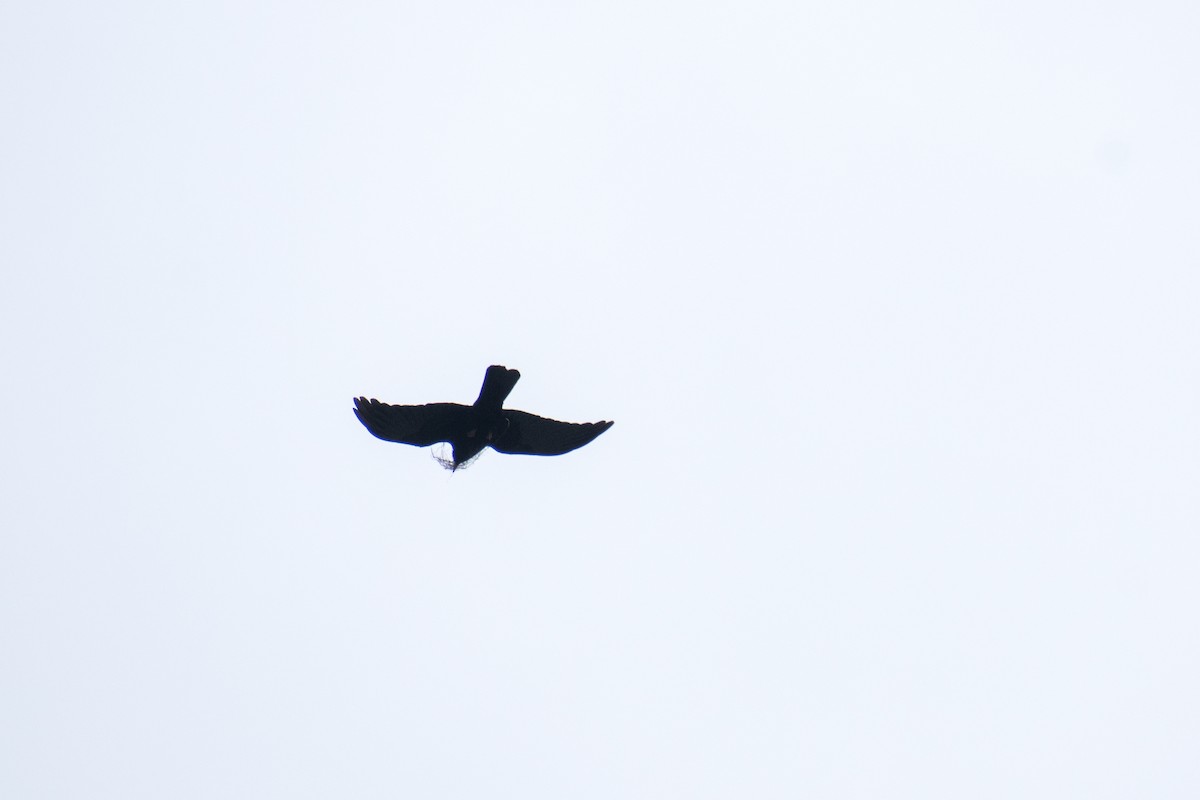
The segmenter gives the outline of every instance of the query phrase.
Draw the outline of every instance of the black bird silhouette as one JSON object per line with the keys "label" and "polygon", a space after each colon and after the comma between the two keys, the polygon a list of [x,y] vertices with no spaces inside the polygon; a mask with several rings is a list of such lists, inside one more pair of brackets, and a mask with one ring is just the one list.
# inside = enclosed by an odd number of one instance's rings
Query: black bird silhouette
{"label": "black bird silhouette", "polygon": [[363,397],[355,398],[355,415],[371,434],[383,440],[423,447],[446,441],[452,445],[453,459],[437,458],[443,465],[453,471],[467,464],[489,446],[502,453],[550,456],[563,454],[586,445],[612,426],[613,422],[569,423],[548,419],[522,411],[503,409],[503,403],[520,378],[518,371],[493,364],[488,369],[478,398],[472,406],[450,403],[434,403],[422,405],[392,405]]}

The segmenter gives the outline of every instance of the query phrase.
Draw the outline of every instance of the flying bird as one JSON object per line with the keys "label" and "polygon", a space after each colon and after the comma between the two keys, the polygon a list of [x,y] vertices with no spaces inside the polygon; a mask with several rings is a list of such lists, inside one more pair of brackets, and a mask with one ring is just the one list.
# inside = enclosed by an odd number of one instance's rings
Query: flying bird
{"label": "flying bird", "polygon": [[520,378],[519,371],[494,364],[487,369],[478,399],[470,406],[452,403],[434,403],[422,405],[392,405],[363,397],[354,398],[354,414],[370,433],[383,440],[423,447],[446,441],[452,448],[452,459],[434,456],[447,468],[453,471],[466,465],[488,447],[502,453],[550,456],[563,454],[586,445],[611,427],[614,422],[571,423],[552,420],[522,411],[503,408],[503,403]]}

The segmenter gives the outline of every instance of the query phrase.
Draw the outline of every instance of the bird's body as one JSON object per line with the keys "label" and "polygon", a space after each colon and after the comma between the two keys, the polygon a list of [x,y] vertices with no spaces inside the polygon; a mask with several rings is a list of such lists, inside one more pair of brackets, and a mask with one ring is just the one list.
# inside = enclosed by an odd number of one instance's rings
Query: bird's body
{"label": "bird's body", "polygon": [[366,428],[379,439],[424,447],[440,442],[449,442],[454,456],[442,463],[450,469],[457,469],[476,457],[488,446],[502,453],[540,455],[559,455],[584,446],[612,426],[613,422],[569,423],[548,419],[521,411],[503,409],[503,403],[520,378],[518,371],[495,365],[488,368],[478,399],[470,406],[451,403],[436,403],[421,405],[391,405],[363,397],[356,398],[354,413]]}

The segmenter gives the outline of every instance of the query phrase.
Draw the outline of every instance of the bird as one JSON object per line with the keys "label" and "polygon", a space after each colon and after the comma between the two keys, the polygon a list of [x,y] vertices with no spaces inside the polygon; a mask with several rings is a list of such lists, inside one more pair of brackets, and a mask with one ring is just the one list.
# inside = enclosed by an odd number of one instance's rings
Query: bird
{"label": "bird", "polygon": [[468,465],[488,447],[501,453],[549,456],[565,454],[588,444],[612,426],[612,421],[569,423],[546,418],[523,411],[503,408],[504,402],[520,378],[520,371],[493,364],[487,368],[478,398],[471,406],[453,403],[433,403],[421,405],[394,405],[363,397],[354,398],[354,414],[371,434],[382,440],[424,447],[443,442],[451,444],[452,458],[434,456],[444,466],[453,472]]}

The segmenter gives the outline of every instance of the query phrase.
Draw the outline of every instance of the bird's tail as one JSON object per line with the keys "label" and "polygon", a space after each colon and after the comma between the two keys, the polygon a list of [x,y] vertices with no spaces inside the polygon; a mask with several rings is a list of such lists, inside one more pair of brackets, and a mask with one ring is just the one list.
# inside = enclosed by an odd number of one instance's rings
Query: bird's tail
{"label": "bird's tail", "polygon": [[520,377],[519,371],[506,368],[502,366],[493,365],[487,369],[481,391],[477,400],[474,405],[481,408],[498,409],[502,406],[504,401],[515,386]]}

